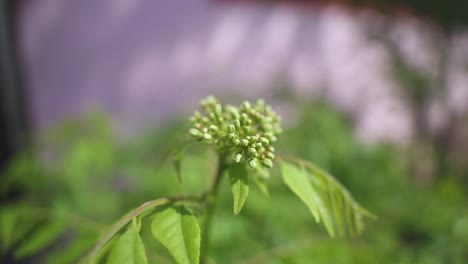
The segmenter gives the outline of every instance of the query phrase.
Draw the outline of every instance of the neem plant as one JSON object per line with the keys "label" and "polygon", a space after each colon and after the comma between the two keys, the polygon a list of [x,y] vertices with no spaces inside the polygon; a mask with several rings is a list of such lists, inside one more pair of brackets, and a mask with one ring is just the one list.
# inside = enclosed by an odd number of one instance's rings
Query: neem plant
{"label": "neem plant", "polygon": [[[154,238],[167,249],[177,263],[186,264],[207,263],[211,221],[221,177],[229,177],[233,200],[233,215],[239,214],[249,194],[249,182],[255,182],[263,191],[267,191],[266,183],[270,176],[270,170],[274,165],[274,161],[279,165],[283,181],[302,202],[308,207],[316,222],[322,222],[330,236],[356,235],[363,230],[363,217],[374,217],[358,204],[351,195],[335,178],[312,163],[299,158],[276,155],[274,145],[281,131],[281,118],[260,99],[255,105],[245,101],[240,107],[229,105],[223,106],[213,95],[201,101],[201,112],[196,111],[190,119],[192,126],[189,130],[190,138],[189,142],[197,142],[214,148],[218,157],[217,168],[211,185],[205,193],[199,196],[187,197],[173,197],[161,198],[145,203],[120,219],[101,236],[94,247],[83,260],[84,263],[148,263],[140,233],[142,218],[149,218],[151,222],[151,231]],[[189,144],[184,144],[173,152],[173,163],[180,179],[180,162]],[[203,221],[200,229],[198,217]]]}

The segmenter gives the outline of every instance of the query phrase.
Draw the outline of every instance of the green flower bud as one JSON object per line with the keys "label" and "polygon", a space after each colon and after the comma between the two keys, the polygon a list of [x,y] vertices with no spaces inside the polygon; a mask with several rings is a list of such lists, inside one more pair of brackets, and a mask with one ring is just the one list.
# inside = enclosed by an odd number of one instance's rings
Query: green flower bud
{"label": "green flower bud", "polygon": [[217,100],[213,95],[209,95],[206,99],[206,101],[207,103],[213,105],[211,104],[215,104]]}
{"label": "green flower bud", "polygon": [[212,136],[210,134],[206,133],[204,135],[203,133],[203,138],[204,140],[208,140],[212,139]]}
{"label": "green flower bud", "polygon": [[210,115],[209,116],[210,120],[214,121],[218,120],[217,119],[216,115],[212,112],[208,114]]}
{"label": "green flower bud", "polygon": [[189,131],[190,134],[195,137],[201,137],[202,135],[202,133],[197,129],[193,128],[192,127]]}
{"label": "green flower bud", "polygon": [[248,148],[247,150],[249,154],[253,155],[257,155],[257,152],[255,148]]}
{"label": "green flower bud", "polygon": [[222,106],[220,104],[216,104],[215,107],[215,113],[217,116],[221,116],[222,112]]}
{"label": "green flower bud", "polygon": [[239,129],[240,127],[240,121],[237,119],[233,121],[233,126],[234,124],[235,128]]}
{"label": "green flower bud", "polygon": [[267,159],[263,159],[262,162],[263,165],[268,168],[272,168],[273,166],[273,164],[271,160],[266,158]]}
{"label": "green flower bud", "polygon": [[248,162],[249,166],[255,167],[259,161],[263,168],[271,167],[274,156],[274,148],[270,145],[276,141],[277,134],[281,132],[280,119],[277,115],[263,100],[259,100],[254,104],[247,102],[242,103],[240,107],[229,105],[223,106],[214,96],[209,96],[200,103],[203,113],[196,110],[190,120],[193,125],[189,132],[197,140],[216,145],[220,150],[235,153],[233,158],[238,163],[244,157]]}
{"label": "green flower bud", "polygon": [[260,106],[262,109],[265,105],[265,103],[263,99],[258,99],[257,102],[257,106]]}
{"label": "green flower bud", "polygon": [[213,132],[217,132],[219,130],[217,126],[213,125],[210,125],[209,127],[209,131],[215,133]]}
{"label": "green flower bud", "polygon": [[267,152],[265,153],[265,157],[266,157],[270,159],[274,159],[275,157],[275,155],[271,152]]}
{"label": "green flower bud", "polygon": [[260,141],[261,142],[266,145],[270,144],[269,143],[269,140],[268,139],[264,137],[260,137],[259,139]]}

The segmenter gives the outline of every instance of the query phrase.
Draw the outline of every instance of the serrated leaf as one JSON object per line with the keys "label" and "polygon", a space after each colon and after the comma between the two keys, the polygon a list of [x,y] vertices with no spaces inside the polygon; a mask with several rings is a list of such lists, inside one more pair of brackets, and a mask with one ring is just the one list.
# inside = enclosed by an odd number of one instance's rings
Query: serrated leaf
{"label": "serrated leaf", "polygon": [[312,187],[308,178],[304,171],[300,169],[296,166],[287,162],[280,162],[281,172],[283,180],[288,187],[306,204],[317,222],[319,222],[320,218]]}
{"label": "serrated leaf", "polygon": [[200,229],[196,217],[189,212],[184,206],[170,206],[154,214],[151,226],[153,236],[166,248],[176,261],[178,264],[195,264],[199,263],[200,247]]}
{"label": "serrated leaf", "polygon": [[[337,233],[344,236],[346,232],[352,236],[360,233],[363,230],[364,224],[363,220],[364,216],[374,218],[376,217],[370,213],[355,202],[351,195],[335,178],[312,163],[294,158],[290,158],[287,162],[283,160],[281,164],[283,178],[287,186],[310,208],[315,208],[317,213],[318,219],[323,221],[329,235],[333,237]],[[289,160],[292,160],[290,164]]]}
{"label": "serrated leaf", "polygon": [[248,196],[249,190],[248,173],[244,165],[239,163],[235,163],[230,166],[228,171],[230,180],[232,195],[233,193],[233,201],[234,207],[233,205],[234,214],[237,215],[239,214]]}
{"label": "serrated leaf", "polygon": [[46,223],[38,228],[33,232],[31,236],[26,237],[19,247],[14,253],[16,257],[21,258],[26,257],[38,252],[48,246],[58,238],[61,233],[62,233],[66,226],[63,221],[55,221]]}
{"label": "serrated leaf", "polygon": [[308,171],[304,170],[310,180],[313,192],[319,213],[323,223],[327,231],[331,237],[335,236],[334,222],[333,215],[333,208],[328,194],[329,186],[327,179],[323,178],[318,175],[314,175]]}
{"label": "serrated leaf", "polygon": [[177,175],[179,182],[182,182],[181,169],[181,161],[189,145],[186,143],[180,146],[174,151],[173,158],[173,165]]}
{"label": "serrated leaf", "polygon": [[107,260],[107,263],[112,264],[128,263],[129,264],[147,264],[147,259],[143,243],[141,238],[139,232],[141,225],[141,220],[134,218],[128,226],[126,231],[122,234],[112,243]]}
{"label": "serrated leaf", "polygon": [[341,236],[345,235],[345,227],[343,217],[344,219],[343,210],[344,210],[343,203],[343,198],[342,194],[338,191],[337,191],[335,186],[331,184],[330,184],[328,193],[331,203],[333,209],[334,217],[336,225],[338,232]]}

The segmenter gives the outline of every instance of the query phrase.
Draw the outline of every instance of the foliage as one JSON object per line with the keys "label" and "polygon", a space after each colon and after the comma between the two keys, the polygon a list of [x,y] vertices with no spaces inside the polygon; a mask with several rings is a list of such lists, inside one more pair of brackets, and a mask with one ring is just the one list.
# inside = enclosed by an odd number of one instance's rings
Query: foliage
{"label": "foliage", "polygon": [[[209,251],[210,260],[217,263],[310,263],[311,259],[318,263],[418,263],[466,263],[468,254],[468,210],[466,206],[467,190],[457,179],[459,175],[445,174],[431,186],[419,186],[410,179],[407,154],[399,147],[388,145],[363,145],[354,139],[348,120],[327,105],[319,102],[302,101],[294,103],[298,110],[298,115],[275,144],[276,152],[303,157],[313,161],[337,177],[354,195],[356,200],[362,202],[380,217],[366,227],[369,231],[358,237],[327,239],[325,231],[315,225],[311,225],[311,212],[294,196],[278,174],[280,166],[275,164],[270,176],[262,170],[249,170],[249,194],[240,214],[233,218],[233,197],[229,177],[223,177],[219,185],[217,204],[214,208]],[[139,231],[149,263],[171,263],[172,254],[153,238],[151,215],[167,208],[168,200],[156,200],[144,205],[148,197],[174,197],[178,195],[203,194],[207,186],[211,186],[215,160],[212,152],[199,143],[191,144],[181,163],[180,171],[184,181],[180,185],[170,164],[160,164],[160,157],[167,154],[167,142],[180,131],[187,131],[177,122],[122,144],[110,135],[111,128],[102,116],[94,114],[85,119],[70,120],[41,140],[42,149],[40,158],[33,158],[30,151],[18,156],[3,179],[0,188],[0,195],[11,199],[0,208],[0,263],[74,263],[92,248],[103,229],[131,208],[146,208],[141,217],[135,217],[135,224],[142,223]],[[14,252],[22,245],[35,240],[35,233],[43,226],[61,226],[62,230],[54,233],[56,237],[43,240],[43,244],[28,256],[16,257]],[[192,201],[181,203],[175,200],[170,203],[177,207],[183,205],[200,220],[204,220],[205,211]],[[132,209],[127,215],[113,236],[117,239],[126,233],[133,223]],[[72,192],[73,184],[80,184],[81,192]],[[110,256],[108,251],[103,254],[103,261]],[[22,190],[19,194],[11,195],[12,190]],[[289,165],[299,168],[295,162]]]}
{"label": "foliage", "polygon": [[[207,115],[216,114],[211,120],[214,124],[207,124],[201,115],[196,114],[192,120],[194,127],[190,131],[193,141],[191,151],[199,155],[187,155],[182,166],[181,161],[188,145],[184,144],[172,151],[177,174],[184,174],[184,181],[181,185],[166,177],[170,173],[164,165],[156,171],[155,165],[143,165],[160,154],[132,152],[132,147],[115,145],[102,119],[95,116],[83,123],[70,122],[54,135],[55,141],[54,148],[39,156],[41,160],[18,161],[13,164],[7,175],[12,182],[7,191],[15,184],[23,184],[28,174],[16,172],[33,162],[38,167],[35,172],[43,174],[28,189],[27,195],[16,201],[10,202],[11,210],[2,211],[2,257],[6,262],[48,251],[47,263],[67,263],[79,258],[97,236],[102,224],[108,222],[122,211],[155,193],[170,196],[144,203],[124,216],[101,234],[93,248],[80,260],[84,263],[121,263],[140,263],[165,262],[171,257],[178,263],[191,263],[206,262],[218,257],[216,248],[224,244],[217,241],[223,232],[228,231],[231,243],[240,238],[222,226],[233,222],[224,212],[225,206],[215,206],[215,202],[222,205],[228,199],[234,199],[234,214],[239,214],[237,223],[248,223],[246,218],[255,217],[252,223],[268,216],[266,209],[256,211],[254,216],[251,208],[241,214],[241,209],[247,205],[247,197],[254,195],[255,199],[250,200],[254,209],[269,198],[258,199],[257,192],[249,192],[249,182],[255,182],[262,194],[270,194],[269,187],[277,177],[271,177],[267,169],[273,167],[274,149],[272,145],[281,131],[279,124],[280,119],[261,101],[252,107],[247,102],[238,108],[231,106],[219,108],[217,99],[209,98],[202,103]],[[307,205],[319,208],[320,218],[331,235],[348,233],[355,234],[361,230],[361,217],[368,215],[336,180],[310,163],[300,160],[288,161],[286,157],[277,156],[275,160],[283,166],[293,166],[306,164],[310,171],[308,177],[313,190],[318,192]],[[14,220],[21,200],[25,207],[24,213],[33,215],[34,210],[42,210],[47,223],[43,223],[33,217],[20,217],[27,220],[24,227],[14,226],[22,223]],[[258,245],[234,254],[231,259],[245,258],[261,249]],[[28,230],[27,225],[39,226],[38,231],[25,235],[12,233],[12,229]],[[297,176],[289,171],[282,176],[286,183]],[[213,160],[213,152],[202,151],[207,146],[214,146],[217,159]],[[57,166],[46,166],[48,155],[55,159]],[[25,255],[20,255],[23,245],[32,244]],[[51,192],[43,192],[42,199],[34,199],[44,188]],[[140,143],[152,152],[151,142]],[[279,197],[291,193],[280,188]],[[229,184],[223,185],[224,174],[228,176]],[[214,178],[200,176],[207,175],[214,170]],[[135,178],[124,177],[120,174],[131,174]],[[323,196],[328,193],[332,195],[330,199]],[[202,138],[194,129],[204,134]],[[163,138],[156,145],[168,140]],[[194,193],[201,194],[193,196],[185,195]],[[141,162],[142,154],[147,160]],[[211,187],[204,191],[206,184]],[[227,185],[231,188],[230,192],[226,190]],[[178,192],[183,196],[173,196]],[[242,238],[237,243],[245,243]],[[286,228],[284,234],[290,233]],[[200,218],[202,225],[197,224]]]}

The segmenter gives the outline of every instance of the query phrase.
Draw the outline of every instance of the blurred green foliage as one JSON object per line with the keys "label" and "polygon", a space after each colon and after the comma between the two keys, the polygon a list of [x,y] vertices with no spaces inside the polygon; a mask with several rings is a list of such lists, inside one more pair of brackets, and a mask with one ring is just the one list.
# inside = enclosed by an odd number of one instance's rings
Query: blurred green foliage
{"label": "blurred green foliage", "polygon": [[[370,222],[364,234],[356,238],[329,239],[324,228],[312,223],[312,217],[304,205],[282,183],[277,169],[269,184],[270,193],[276,193],[270,197],[259,191],[253,191],[241,214],[236,217],[232,216],[232,199],[228,184],[222,184],[213,223],[211,257],[219,263],[468,263],[468,218],[467,191],[452,175],[441,175],[440,180],[429,186],[422,187],[412,182],[408,168],[406,153],[401,147],[389,145],[365,145],[358,142],[352,134],[350,121],[327,105],[319,102],[297,103],[299,116],[285,132],[278,148],[282,154],[287,149],[294,154],[315,162],[335,175],[353,194],[356,200],[379,217],[377,221]],[[178,130],[184,132],[185,128],[178,122],[121,144],[112,134],[112,129],[106,118],[94,113],[83,119],[69,120],[40,140],[36,146],[18,156],[3,176],[0,191],[3,202],[0,212],[0,263],[73,263],[89,249],[101,231],[127,211],[150,199],[173,195],[201,193],[209,182],[211,153],[203,149],[191,148],[181,167],[184,183],[180,184],[169,162],[160,162]],[[149,263],[170,263],[167,252],[154,240],[144,236],[152,232],[142,232]]]}

